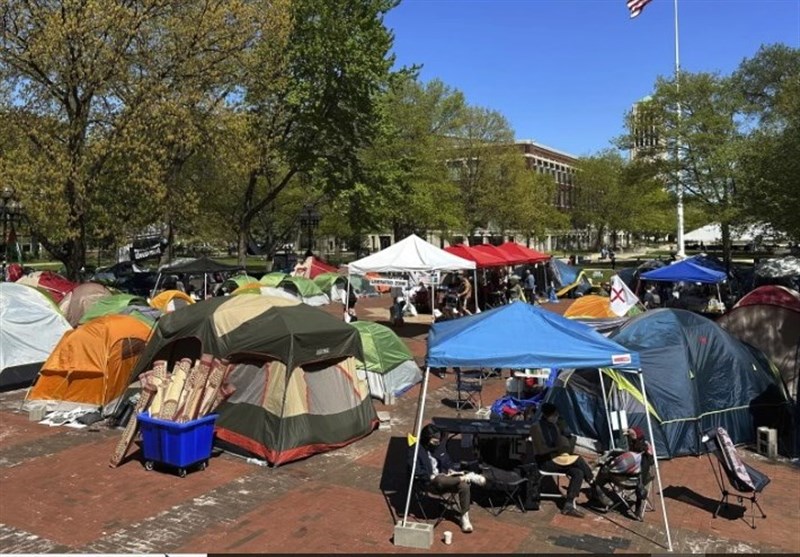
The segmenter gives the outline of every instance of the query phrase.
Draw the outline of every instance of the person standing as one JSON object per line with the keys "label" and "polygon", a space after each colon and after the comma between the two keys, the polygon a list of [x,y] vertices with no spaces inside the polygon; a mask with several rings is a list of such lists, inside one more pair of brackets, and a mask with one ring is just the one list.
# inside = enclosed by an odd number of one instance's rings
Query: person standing
{"label": "person standing", "polygon": [[616,262],[616,258],[615,254],[613,250],[609,250],[609,257],[611,264],[612,271],[614,268],[615,270]]}
{"label": "person standing", "polygon": [[526,270],[524,276],[523,282],[524,288],[524,293],[526,298],[529,303],[534,304],[536,303],[536,282],[535,278],[533,274],[530,270]]}

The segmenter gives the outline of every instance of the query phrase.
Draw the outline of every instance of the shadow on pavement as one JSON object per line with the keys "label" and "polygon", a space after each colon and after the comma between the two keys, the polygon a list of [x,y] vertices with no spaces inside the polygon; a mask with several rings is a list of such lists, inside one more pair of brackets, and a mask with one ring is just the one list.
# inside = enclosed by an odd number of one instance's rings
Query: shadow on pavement
{"label": "shadow on pavement", "polygon": [[[700,494],[689,488],[681,486],[669,486],[663,490],[664,497],[672,499],[701,509],[707,511],[710,515],[714,512],[718,505],[719,501]],[[729,520],[738,520],[744,516],[745,508],[741,506],[730,503],[721,507],[717,516]]]}

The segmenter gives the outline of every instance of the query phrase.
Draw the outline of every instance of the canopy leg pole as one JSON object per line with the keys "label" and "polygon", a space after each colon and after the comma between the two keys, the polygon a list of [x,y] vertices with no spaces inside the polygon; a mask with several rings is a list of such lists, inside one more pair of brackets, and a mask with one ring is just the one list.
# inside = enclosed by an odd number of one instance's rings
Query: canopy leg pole
{"label": "canopy leg pole", "polygon": [[158,290],[158,287],[160,283],[162,277],[162,273],[158,273],[157,279],[154,285],[153,289],[151,293],[151,298],[155,297]]}
{"label": "canopy leg pole", "polygon": [[203,299],[205,300],[207,297],[207,279],[208,275],[204,273],[203,278],[204,276],[204,294]]}
{"label": "canopy leg pole", "polygon": [[717,283],[716,286],[717,293],[718,297],[718,301],[722,304],[721,292],[720,291],[719,283]]}
{"label": "canopy leg pole", "polygon": [[652,450],[661,506],[666,532],[668,546],[668,550],[672,552],[673,548],[663,493],[663,489],[658,462],[658,458],[656,450],[656,444],[653,432],[651,418],[649,410],[649,403],[647,399],[644,376],[640,369],[639,374],[642,387],[642,394],[644,401],[644,407],[648,430],[651,442],[651,446]]}
{"label": "canopy leg pole", "polygon": [[405,507],[402,526],[406,526],[412,494],[413,484],[415,476],[420,443],[421,430],[429,377],[430,371],[430,366],[426,367],[419,405],[419,411],[417,417],[417,421],[415,429],[415,439],[414,454]]}
{"label": "canopy leg pole", "polygon": [[606,392],[603,379],[603,374],[602,369],[598,369],[599,376],[603,398],[604,406],[606,410],[606,415],[609,432],[610,445],[612,449],[615,448],[614,438],[612,426],[611,421],[610,410],[609,406]]}
{"label": "canopy leg pole", "polygon": [[431,302],[431,307],[432,323],[436,323],[436,314],[435,316],[436,306],[437,291],[439,284],[439,275],[438,271],[434,271],[431,277],[431,285],[432,289]]}
{"label": "canopy leg pole", "polygon": [[345,300],[344,309],[343,319],[347,322],[347,316],[349,313],[349,297],[351,285],[350,282],[350,278],[351,276],[348,268],[347,284]]}
{"label": "canopy leg pole", "polygon": [[476,314],[480,313],[480,309],[478,303],[478,288],[477,275],[478,271],[476,266],[476,268],[473,272],[473,286],[475,306],[475,312]]}

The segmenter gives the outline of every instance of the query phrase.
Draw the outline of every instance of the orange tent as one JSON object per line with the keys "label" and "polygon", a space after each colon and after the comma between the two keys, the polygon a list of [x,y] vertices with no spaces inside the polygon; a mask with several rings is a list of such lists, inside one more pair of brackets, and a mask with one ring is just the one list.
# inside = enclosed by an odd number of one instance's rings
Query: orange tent
{"label": "orange tent", "polygon": [[106,406],[125,392],[130,380],[131,372],[152,330],[141,321],[128,315],[111,314],[91,321],[74,330],[66,332],[42,367],[37,380],[27,398],[27,402],[44,401],[65,402],[95,406]]}
{"label": "orange tent", "polygon": [[575,300],[565,312],[563,315],[568,318],[599,318],[618,317],[610,308],[610,298],[608,297],[593,295],[586,295]]}
{"label": "orange tent", "polygon": [[163,312],[164,313],[168,313],[196,302],[190,296],[178,290],[172,290],[165,290],[154,297],[150,302],[150,306]]}

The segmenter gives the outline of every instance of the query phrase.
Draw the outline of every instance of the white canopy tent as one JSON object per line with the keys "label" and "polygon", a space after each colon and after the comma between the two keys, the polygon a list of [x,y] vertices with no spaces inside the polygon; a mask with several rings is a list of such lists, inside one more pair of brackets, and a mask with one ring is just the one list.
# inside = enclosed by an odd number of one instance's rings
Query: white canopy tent
{"label": "white canopy tent", "polygon": [[[348,283],[351,274],[362,275],[370,272],[383,273],[426,272],[468,270],[476,271],[476,263],[449,253],[413,234],[400,241],[376,253],[348,264]],[[475,279],[474,290],[476,297],[476,310],[477,308],[477,288],[476,273],[472,273]],[[349,287],[348,298],[345,303],[346,307],[349,301]]]}

